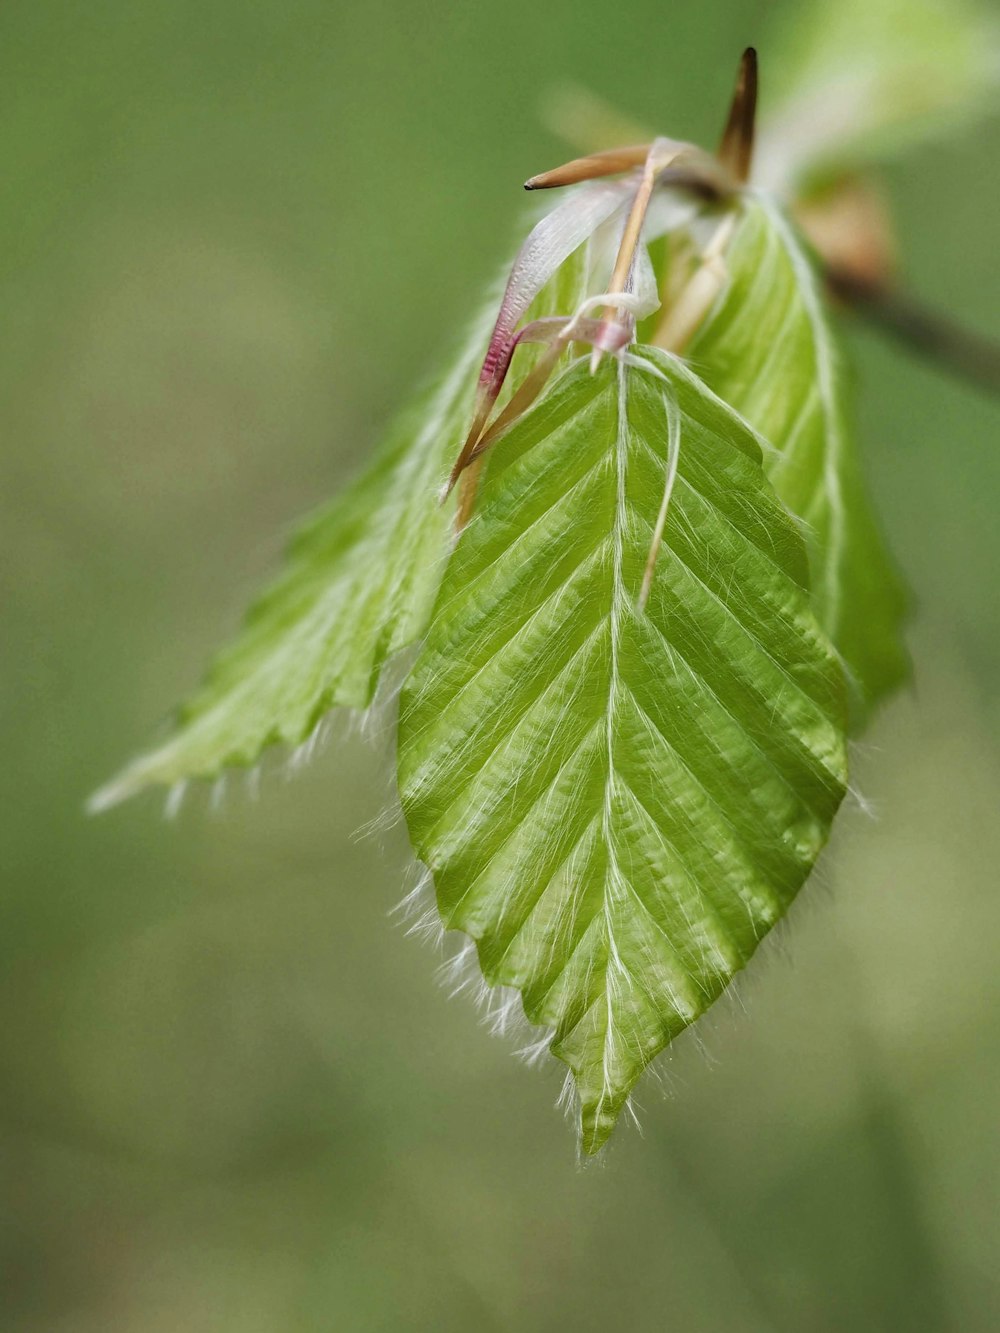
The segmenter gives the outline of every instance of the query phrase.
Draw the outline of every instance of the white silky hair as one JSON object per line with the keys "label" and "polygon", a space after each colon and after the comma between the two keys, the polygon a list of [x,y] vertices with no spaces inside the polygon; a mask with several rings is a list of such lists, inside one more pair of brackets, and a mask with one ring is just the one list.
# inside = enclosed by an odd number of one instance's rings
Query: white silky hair
{"label": "white silky hair", "polygon": [[533,1023],[525,1016],[521,993],[514,987],[502,985],[490,986],[480,968],[476,943],[471,937],[459,930],[447,930],[442,922],[436,901],[432,875],[426,867],[418,866],[414,882],[403,897],[389,913],[405,926],[405,933],[429,943],[445,955],[437,970],[437,980],[451,998],[463,995],[470,996],[481,1015],[482,1022],[493,1035],[515,1037],[522,1043],[514,1053],[530,1064],[537,1064],[548,1050],[554,1035],[554,1030]]}

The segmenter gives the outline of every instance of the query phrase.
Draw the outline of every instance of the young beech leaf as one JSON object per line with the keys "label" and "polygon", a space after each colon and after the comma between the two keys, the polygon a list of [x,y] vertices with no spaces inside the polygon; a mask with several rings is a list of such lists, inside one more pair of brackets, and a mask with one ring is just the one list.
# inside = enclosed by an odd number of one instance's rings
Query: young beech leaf
{"label": "young beech leaf", "polygon": [[98,808],[125,798],[150,783],[173,784],[191,777],[212,777],[228,766],[254,764],[265,746],[278,741],[295,745],[307,740],[323,714],[334,704],[362,707],[370,703],[382,665],[393,652],[421,634],[434,594],[451,521],[450,509],[438,506],[435,491],[466,426],[488,326],[483,321],[452,369],[399,420],[373,464],[346,492],[309,521],[290,543],[283,575],[252,607],[235,642],[215,660],[201,689],[178,710],[174,732],[158,749],[138,759],[93,799]]}
{"label": "young beech leaf", "polygon": [[[518,988],[528,1020],[551,1030],[551,1052],[570,1067],[579,1098],[583,1150],[590,1155],[605,1144],[635,1082],[653,1058],[715,1000],[788,907],[816,861],[846,787],[845,704],[840,663],[811,612],[806,550],[798,529],[767,483],[755,434],[675,358],[647,347],[592,374],[577,362],[495,447],[473,519],[448,564],[422,651],[401,695],[399,785],[414,848],[433,876],[443,922],[472,936],[487,983]],[[638,603],[666,486],[670,500],[647,603]]]}
{"label": "young beech leaf", "polygon": [[[137,760],[92,799],[92,809],[112,804],[153,783],[173,784],[192,777],[213,777],[229,766],[254,764],[266,746],[280,741],[294,746],[307,740],[324,714],[333,706],[364,707],[371,702],[382,668],[390,657],[423,634],[451,540],[455,500],[440,505],[439,494],[469,423],[478,375],[497,309],[500,293],[493,293],[446,375],[425,392],[397,422],[371,466],[347,492],[313,517],[291,542],[283,575],[252,607],[235,642],[215,660],[200,691],[178,710],[173,733],[159,748]],[[533,300],[527,317],[535,319],[574,308],[600,269],[600,257],[586,240],[555,268]],[[526,345],[517,351],[505,394],[511,393],[539,353]],[[560,253],[550,228],[545,237],[549,258]],[[627,202],[627,190],[620,189],[620,206]]]}
{"label": "young beech leaf", "polygon": [[707,384],[774,447],[765,451],[765,469],[781,500],[803,521],[811,556],[813,594],[819,619],[843,657],[855,684],[855,720],[860,722],[866,710],[893,691],[908,676],[909,660],[901,635],[909,601],[882,539],[866,490],[851,428],[847,389],[839,346],[828,318],[819,279],[797,233],[770,197],[747,196],[737,231],[727,251],[728,282],[710,316],[689,346],[689,358]]}

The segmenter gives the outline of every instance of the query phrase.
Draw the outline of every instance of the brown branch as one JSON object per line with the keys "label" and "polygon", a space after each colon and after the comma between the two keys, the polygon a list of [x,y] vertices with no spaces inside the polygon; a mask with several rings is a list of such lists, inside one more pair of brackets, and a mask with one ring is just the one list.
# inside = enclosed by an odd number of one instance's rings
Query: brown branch
{"label": "brown branch", "polygon": [[1000,396],[1000,342],[963,327],[947,316],[926,307],[917,300],[886,285],[863,279],[842,269],[828,267],[824,274],[829,291],[862,317],[891,335],[934,364],[992,394]]}

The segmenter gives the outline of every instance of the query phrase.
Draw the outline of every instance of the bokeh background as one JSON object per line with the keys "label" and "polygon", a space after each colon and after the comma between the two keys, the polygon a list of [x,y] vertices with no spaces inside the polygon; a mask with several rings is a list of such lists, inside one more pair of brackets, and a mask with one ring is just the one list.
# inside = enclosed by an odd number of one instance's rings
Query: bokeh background
{"label": "bokeh background", "polygon": [[[528,1070],[434,979],[437,956],[387,916],[405,888],[408,847],[398,823],[357,838],[371,816],[393,812],[389,736],[342,727],[323,755],[289,781],[280,763],[266,765],[258,801],[236,781],[217,810],[198,792],[171,823],[154,795],[93,821],[82,813],[85,796],[149,739],[275,562],[286,530],[362,464],[411,385],[434,364],[515,234],[524,177],[566,155],[538,113],[546,92],[570,80],[603,92],[632,115],[677,136],[715,140],[740,48],[775,30],[793,3],[510,0],[498,5],[322,0],[5,0],[0,11],[0,736],[0,1326],[22,1333],[281,1333],[299,1330],[669,1330],[986,1330],[1000,1326],[998,1239],[1000,731],[1000,405],[856,330],[866,463],[895,549],[917,595],[915,691],[891,705],[856,757],[859,801],[845,811],[822,873],[730,1006],[663,1062],[667,1097],[649,1083],[639,1096],[643,1133],[625,1129],[601,1165],[578,1170],[571,1131],[553,1108],[559,1073]],[[995,122],[905,157],[886,172],[913,289],[973,326],[1000,336],[997,220],[1000,149]]]}

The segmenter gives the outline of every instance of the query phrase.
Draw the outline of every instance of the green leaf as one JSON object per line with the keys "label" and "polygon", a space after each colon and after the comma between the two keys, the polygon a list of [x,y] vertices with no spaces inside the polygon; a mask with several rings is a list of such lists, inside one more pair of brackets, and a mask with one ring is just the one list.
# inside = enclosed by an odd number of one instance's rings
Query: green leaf
{"label": "green leaf", "polygon": [[[516,987],[529,1020],[552,1030],[551,1051],[571,1069],[581,1105],[582,1148],[592,1154],[607,1140],[636,1080],[657,1053],[711,1005],[793,900],[826,839],[846,783],[843,688],[839,664],[810,609],[805,544],[764,477],[758,440],[745,425],[674,358],[643,348],[631,368],[606,364],[595,377],[577,363],[496,447],[473,519],[449,562],[424,646],[401,696],[399,786],[414,848],[433,876],[443,922],[472,936],[487,983]],[[638,595],[672,460],[677,468],[648,604],[639,610]]]}
{"label": "green leaf", "polygon": [[[371,703],[382,669],[393,655],[422,636],[451,541],[455,502],[439,505],[438,494],[468,428],[476,380],[496,313],[500,292],[493,292],[462,346],[452,368],[401,416],[369,469],[345,493],[315,515],[292,540],[282,577],[253,605],[235,642],[215,660],[201,689],[178,710],[172,733],[160,747],[141,757],[91,799],[91,810],[105,809],[153,783],[172,785],[190,778],[212,778],[228,767],[254,765],[264,748],[277,742],[295,746],[307,741],[326,712],[335,706],[363,708]],[[564,262],[534,300],[528,319],[571,310],[590,279],[591,252],[586,243]],[[539,354],[528,345],[518,351],[502,403]]]}
{"label": "green leaf", "polygon": [[447,542],[453,507],[438,506],[435,493],[449,457],[457,451],[467,419],[487,328],[484,323],[449,373],[400,420],[373,465],[353,486],[304,526],[289,546],[284,574],[252,607],[234,644],[216,659],[200,691],[178,711],[173,734],[159,748],[137,760],[92,799],[96,809],[110,805],[153,783],[173,784],[191,777],[213,777],[228,766],[255,764],[265,746],[279,741],[296,746],[308,738],[326,711],[334,705],[364,708],[370,701],[386,658],[421,634],[436,588],[436,579]]}
{"label": "green leaf", "polygon": [[909,659],[901,636],[909,601],[883,542],[862,476],[853,436],[842,357],[826,311],[819,279],[797,233],[774,203],[763,195],[749,198],[727,253],[728,281],[719,302],[689,348],[689,359],[709,385],[775,448],[765,454],[765,469],[780,498],[804,523],[811,552],[812,580],[818,617],[844,659],[857,686],[857,717],[897,688],[909,675]]}
{"label": "green leaf", "polygon": [[995,19],[970,0],[839,0],[805,6],[766,48],[765,110],[758,147],[757,182],[786,193],[835,174],[852,170],[948,132],[995,106],[1000,66],[1000,30]]}

